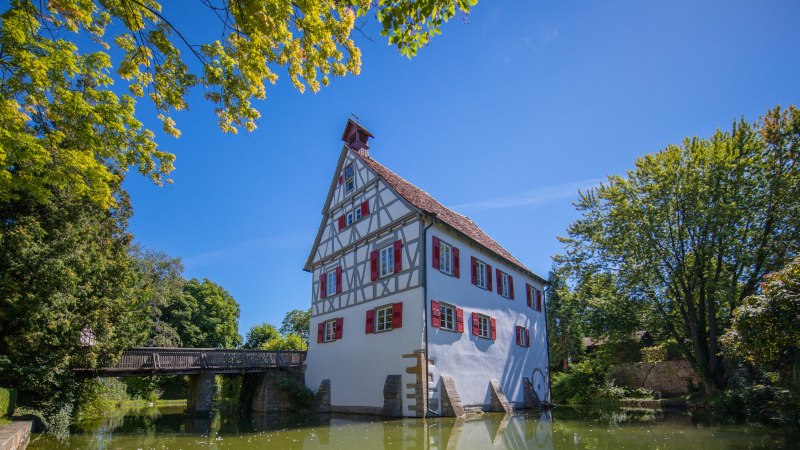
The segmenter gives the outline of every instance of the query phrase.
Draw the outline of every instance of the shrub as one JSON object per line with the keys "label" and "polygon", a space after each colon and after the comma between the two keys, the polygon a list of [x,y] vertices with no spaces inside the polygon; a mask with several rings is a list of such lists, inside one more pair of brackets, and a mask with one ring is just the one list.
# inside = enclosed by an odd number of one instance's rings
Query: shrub
{"label": "shrub", "polygon": [[591,359],[574,365],[566,372],[553,374],[552,382],[552,393],[556,403],[583,404],[597,404],[614,403],[624,396],[624,389],[615,386],[614,382],[605,380],[606,371],[604,367],[595,363]]}
{"label": "shrub", "polygon": [[124,401],[129,399],[125,384],[121,381],[115,378],[105,378],[101,379],[90,380],[84,383],[80,398],[78,405],[78,415],[84,417],[98,417],[117,407]]}
{"label": "shrub", "polygon": [[654,391],[648,388],[641,387],[637,388],[623,388],[625,398],[644,399],[655,399],[656,397]]}
{"label": "shrub", "polygon": [[666,347],[662,345],[656,345],[658,346],[646,347],[642,348],[642,358],[643,362],[650,363],[661,362],[666,360],[667,352]]}
{"label": "shrub", "polygon": [[306,410],[310,408],[314,399],[314,393],[309,389],[304,386],[301,382],[294,378],[288,378],[288,377],[280,380],[277,384],[278,390],[288,396],[291,402],[291,408],[297,410]]}
{"label": "shrub", "polygon": [[10,389],[0,388],[0,417],[7,416],[11,416],[14,411],[16,400],[16,392],[14,389]]}
{"label": "shrub", "polygon": [[775,421],[782,423],[797,423],[800,418],[800,398],[789,390],[780,385],[780,376],[776,373],[765,373],[752,366],[740,364],[733,369],[728,388],[721,396],[716,405],[723,411],[736,416]]}

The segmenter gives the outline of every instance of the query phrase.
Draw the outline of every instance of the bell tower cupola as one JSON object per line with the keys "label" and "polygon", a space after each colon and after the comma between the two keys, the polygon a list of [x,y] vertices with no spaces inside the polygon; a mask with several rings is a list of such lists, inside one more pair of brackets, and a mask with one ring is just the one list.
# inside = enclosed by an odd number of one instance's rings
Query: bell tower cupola
{"label": "bell tower cupola", "polygon": [[347,123],[342,136],[342,139],[348,147],[358,152],[362,156],[369,157],[369,138],[375,137],[357,122],[352,119],[348,119]]}

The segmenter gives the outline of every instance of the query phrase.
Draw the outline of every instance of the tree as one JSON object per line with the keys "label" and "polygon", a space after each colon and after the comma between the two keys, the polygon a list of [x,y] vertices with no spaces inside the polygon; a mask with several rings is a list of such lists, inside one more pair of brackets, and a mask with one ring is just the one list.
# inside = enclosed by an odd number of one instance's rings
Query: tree
{"label": "tree", "polygon": [[291,333],[287,335],[280,335],[275,339],[269,340],[258,348],[264,350],[284,350],[305,351],[308,347],[307,341],[301,336],[297,334]]}
{"label": "tree", "polygon": [[570,292],[565,280],[555,271],[551,271],[548,278],[549,286],[547,298],[546,309],[548,340],[551,367],[556,370],[567,370],[570,361],[576,361],[583,353],[582,343],[583,333],[579,315],[574,303],[569,301]]}
{"label": "tree", "polygon": [[782,377],[785,384],[798,388],[798,380],[794,373],[800,361],[800,297],[800,258],[797,258],[784,269],[766,276],[761,284],[761,293],[747,298],[735,311],[732,325],[723,338],[724,346],[731,356],[745,361],[765,371],[777,371]]}
{"label": "tree", "polygon": [[132,258],[136,265],[138,277],[138,282],[136,287],[137,295],[149,311],[151,327],[148,340],[148,345],[158,347],[182,347],[182,342],[180,336],[174,326],[164,321],[163,317],[167,309],[174,304],[182,301],[183,291],[186,281],[182,276],[183,266],[179,258],[172,257],[162,252],[143,249],[137,246],[132,249]]}
{"label": "tree", "polygon": [[135,271],[128,256],[130,236],[126,231],[130,209],[125,194],[117,189],[117,208],[104,209],[89,201],[62,191],[55,191],[53,201],[40,201],[21,192],[13,200],[0,202],[0,385],[15,387],[19,392],[20,404],[43,409],[48,416],[71,411],[72,404],[81,397],[86,380],[76,376],[72,369],[100,367],[113,362],[124,349],[144,342],[148,328],[147,317],[135,292]]}
{"label": "tree", "polygon": [[247,349],[260,349],[269,342],[276,340],[280,338],[280,333],[273,325],[266,323],[252,326],[248,332],[243,347]]}
{"label": "tree", "polygon": [[287,312],[281,324],[280,331],[281,334],[287,336],[291,334],[295,334],[301,337],[304,342],[308,342],[310,331],[310,324],[311,308],[307,310],[292,310]]}
{"label": "tree", "polygon": [[725,369],[720,356],[719,337],[729,324],[734,311],[745,298],[756,293],[759,281],[764,274],[781,268],[797,254],[800,243],[800,169],[797,162],[800,145],[800,111],[791,106],[787,111],[777,106],[752,126],[743,121],[736,122],[730,132],[717,131],[710,139],[693,138],[637,160],[634,168],[624,176],[610,176],[607,183],[582,194],[577,205],[583,216],[570,226],[564,242],[567,253],[557,259],[577,278],[596,272],[613,274],[624,301],[646,304],[657,314],[667,334],[678,342],[684,354],[705,380],[709,391],[725,384]]}
{"label": "tree", "polygon": [[241,342],[241,337],[238,333],[238,321],[240,313],[239,305],[231,295],[221,286],[207,279],[200,281],[194,278],[185,283],[181,296],[175,297],[174,301],[167,307],[164,313],[163,320],[176,330],[184,346],[200,348],[229,348],[238,347]]}
{"label": "tree", "polygon": [[[156,0],[72,0],[37,2],[30,0],[12,0],[0,23],[0,155],[0,202],[24,192],[40,200],[52,195],[51,188],[66,189],[106,207],[115,203],[113,188],[132,166],[158,184],[167,181],[175,156],[159,148],[152,133],[135,116],[136,99],[147,95],[155,106],[166,134],[180,135],[170,113],[188,108],[186,97],[192,88],[203,87],[205,98],[215,104],[221,130],[235,134],[240,127],[253,131],[260,115],[250,101],[266,98],[266,83],[276,83],[278,69],[285,69],[296,89],[317,91],[334,77],[360,73],[361,53],[351,36],[357,20],[373,10],[384,36],[405,55],[412,56],[429,41],[458,10],[467,13],[477,0],[299,0],[291,2],[244,0],[203,0],[204,12],[219,19],[221,39],[207,41],[206,29],[192,36],[174,26]],[[115,81],[127,83],[128,93],[120,94],[111,86]],[[115,65],[110,57],[112,45],[120,55]],[[180,50],[192,55],[187,61]]]}
{"label": "tree", "polygon": [[280,330],[276,329],[273,325],[266,323],[255,325],[249,330],[243,347],[247,349],[274,350],[306,350],[308,346],[308,341],[310,313],[310,308],[308,311],[294,310],[287,312],[281,326]]}

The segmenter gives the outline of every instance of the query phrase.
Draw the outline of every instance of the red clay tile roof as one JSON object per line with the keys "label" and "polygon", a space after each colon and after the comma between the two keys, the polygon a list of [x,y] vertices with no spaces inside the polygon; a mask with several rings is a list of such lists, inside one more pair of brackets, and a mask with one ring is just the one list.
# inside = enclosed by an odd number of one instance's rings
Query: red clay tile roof
{"label": "red clay tile roof", "polygon": [[513,265],[537,278],[542,278],[535,274],[490,237],[469,218],[453,211],[440,203],[426,192],[404,179],[370,157],[364,157],[354,152],[374,171],[381,177],[400,195],[411,204],[422,211],[436,216],[440,220]]}

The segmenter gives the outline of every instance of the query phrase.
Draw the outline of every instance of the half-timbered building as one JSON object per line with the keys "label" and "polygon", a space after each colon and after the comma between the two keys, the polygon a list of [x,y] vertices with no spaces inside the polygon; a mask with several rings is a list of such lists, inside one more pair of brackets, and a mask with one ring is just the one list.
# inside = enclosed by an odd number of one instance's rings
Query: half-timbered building
{"label": "half-timbered building", "polygon": [[341,138],[344,142],[322,211],[323,218],[304,270],[312,273],[311,339],[306,362],[306,385],[324,392],[332,412],[380,414],[390,416],[462,415],[471,408],[488,410],[530,406],[549,399],[548,358],[543,292],[546,282],[510,254],[468,218],[445,207],[434,198],[377,162],[369,153],[370,132],[350,119]]}

